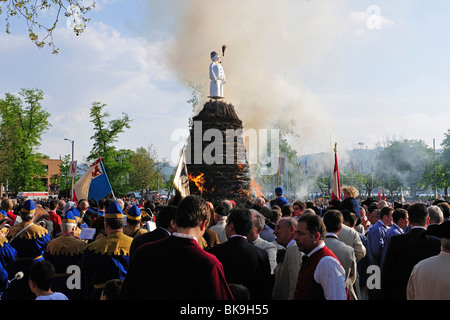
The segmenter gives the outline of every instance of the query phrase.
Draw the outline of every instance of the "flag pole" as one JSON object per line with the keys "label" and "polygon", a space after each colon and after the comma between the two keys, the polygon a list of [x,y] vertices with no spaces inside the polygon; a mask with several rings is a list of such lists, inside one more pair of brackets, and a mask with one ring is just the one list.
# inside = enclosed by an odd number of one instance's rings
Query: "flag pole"
{"label": "flag pole", "polygon": [[114,193],[113,189],[111,185],[107,174],[106,173],[106,169],[104,167],[102,159],[98,153],[97,154],[98,156],[102,167],[106,177],[108,183],[111,189],[111,192],[114,200],[115,199],[116,201],[116,197]]}
{"label": "flag pole", "polygon": [[278,157],[278,164],[277,179],[277,186],[279,186],[279,179],[280,171],[281,159],[282,158]]}

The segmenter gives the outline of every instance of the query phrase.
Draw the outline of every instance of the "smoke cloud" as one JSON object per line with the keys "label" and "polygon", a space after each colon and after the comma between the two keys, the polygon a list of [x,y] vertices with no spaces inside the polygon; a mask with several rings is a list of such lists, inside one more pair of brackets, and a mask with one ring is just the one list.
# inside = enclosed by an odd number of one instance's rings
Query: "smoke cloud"
{"label": "smoke cloud", "polygon": [[169,1],[174,24],[173,29],[174,38],[166,57],[168,63],[182,81],[188,85],[193,85],[202,89],[202,101],[197,108],[201,108],[209,95],[209,82],[208,69],[210,62],[210,51],[216,51],[222,55],[221,48],[224,44],[228,46],[224,57],[221,57],[227,80],[225,87],[225,101],[234,105],[237,113],[244,123],[244,128],[261,129],[272,129],[277,122],[287,124],[292,121],[294,126],[290,128],[300,136],[289,142],[300,154],[311,150],[312,146],[319,143],[326,148],[329,146],[330,132],[332,126],[331,115],[324,109],[310,84],[302,79],[306,77],[304,69],[310,73],[317,72],[317,67],[323,65],[343,29],[343,24],[337,13],[342,9],[336,1],[321,1],[257,0],[246,0],[206,1],[202,0],[176,1]]}

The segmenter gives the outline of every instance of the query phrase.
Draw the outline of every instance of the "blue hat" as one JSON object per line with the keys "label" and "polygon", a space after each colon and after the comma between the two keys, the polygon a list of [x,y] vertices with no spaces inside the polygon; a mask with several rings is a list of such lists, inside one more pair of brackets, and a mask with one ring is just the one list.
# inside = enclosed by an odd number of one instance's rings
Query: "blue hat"
{"label": "blue hat", "polygon": [[275,189],[275,193],[278,195],[280,195],[284,194],[284,191],[282,187],[276,187]]}
{"label": "blue hat", "polygon": [[76,210],[75,208],[71,208],[61,215],[61,222],[64,223],[72,223],[76,224],[77,223],[76,216],[74,210]]}
{"label": "blue hat", "polygon": [[141,218],[141,212],[139,207],[135,205],[134,205],[130,207],[127,212],[127,219],[134,220],[140,220]]}
{"label": "blue hat", "polygon": [[105,217],[105,219],[109,219],[113,218],[118,219],[123,219],[123,212],[121,208],[117,202],[114,202],[106,209],[104,217]]}
{"label": "blue hat", "polygon": [[80,211],[76,208],[72,208],[73,213],[75,218],[77,221],[81,221],[81,215]]}
{"label": "blue hat", "polygon": [[21,213],[23,213],[27,215],[30,214],[34,214],[35,212],[35,206],[33,201],[31,200],[26,200],[21,209]]}

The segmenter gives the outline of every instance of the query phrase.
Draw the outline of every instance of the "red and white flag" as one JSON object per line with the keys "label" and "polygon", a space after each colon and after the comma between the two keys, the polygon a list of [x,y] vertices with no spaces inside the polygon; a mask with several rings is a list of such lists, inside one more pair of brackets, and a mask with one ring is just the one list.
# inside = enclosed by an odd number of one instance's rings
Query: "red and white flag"
{"label": "red and white flag", "polygon": [[90,167],[80,179],[75,183],[74,188],[73,201],[76,202],[82,199],[93,199],[97,201],[102,198],[106,197],[109,193],[113,192],[102,161],[100,156]]}
{"label": "red and white flag", "polygon": [[333,174],[333,178],[332,191],[331,200],[332,200],[336,199],[341,200],[341,190],[339,172],[338,166],[337,151],[337,144],[336,142],[334,150],[335,154],[335,162]]}

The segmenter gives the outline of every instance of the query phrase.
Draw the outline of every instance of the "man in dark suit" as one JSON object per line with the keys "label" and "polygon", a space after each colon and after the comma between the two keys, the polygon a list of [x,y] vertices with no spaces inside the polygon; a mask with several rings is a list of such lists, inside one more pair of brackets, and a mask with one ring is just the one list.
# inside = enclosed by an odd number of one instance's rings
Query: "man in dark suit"
{"label": "man in dark suit", "polygon": [[406,233],[392,237],[388,246],[381,274],[381,299],[402,300],[406,300],[406,294],[407,284],[412,270],[415,265],[422,260],[439,254],[440,250],[440,242],[439,238],[432,236],[427,233],[426,228],[429,223],[429,214],[425,205],[421,203],[412,204],[408,209],[408,213],[410,222],[411,230]]}
{"label": "man in dark suit", "polygon": [[227,220],[227,224],[225,228],[228,240],[227,242],[215,246],[208,251],[213,254],[222,262],[227,282],[231,284],[242,284],[249,290],[252,300],[263,299],[270,299],[273,283],[268,255],[266,251],[251,244],[247,239],[246,235],[250,232],[253,227],[252,216],[250,211],[246,208],[236,208],[229,212]]}
{"label": "man in dark suit", "polygon": [[[134,300],[140,299],[153,300],[234,300],[231,290],[226,282],[222,263],[213,255],[208,253],[200,247],[199,241],[203,236],[211,217],[210,207],[204,199],[198,196],[190,195],[182,200],[177,209],[176,219],[177,231],[167,238],[142,245],[136,251],[130,262],[130,266],[125,279],[121,288],[120,298]],[[149,275],[150,270],[155,270],[154,275]]]}
{"label": "man in dark suit", "polygon": [[133,240],[130,249],[130,257],[133,257],[134,253],[137,249],[139,247],[144,244],[169,237],[172,233],[176,231],[175,224],[177,206],[167,205],[160,211],[156,218],[156,223],[157,227],[155,230],[136,236]]}

